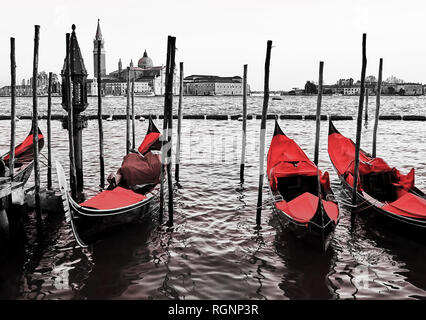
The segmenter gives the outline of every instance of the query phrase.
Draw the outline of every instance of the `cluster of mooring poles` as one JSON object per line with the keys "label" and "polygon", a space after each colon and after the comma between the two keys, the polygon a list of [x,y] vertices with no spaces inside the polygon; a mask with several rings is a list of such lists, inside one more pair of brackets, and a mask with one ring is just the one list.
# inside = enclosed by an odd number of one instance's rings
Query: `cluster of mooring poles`
{"label": "cluster of mooring poles", "polygon": [[[47,138],[48,142],[47,163],[47,185],[46,196],[41,196],[40,177],[40,164],[39,151],[44,142],[39,141],[41,134],[38,123],[39,116],[38,111],[37,79],[38,73],[39,51],[40,26],[35,24],[34,31],[34,41],[32,83],[32,123],[31,127],[32,141],[32,151],[33,161],[32,166],[34,173],[34,187],[27,190],[34,190],[34,202],[36,221],[36,227],[39,238],[43,237],[42,220],[42,200],[46,200],[50,197],[55,197],[52,182],[51,123],[51,110],[52,104],[51,100],[52,92],[52,72],[49,72],[47,98]],[[9,176],[0,179],[7,179],[8,183],[4,184],[1,180],[0,191],[0,220],[5,221],[6,233],[9,233],[7,216],[4,210],[6,207],[11,208],[16,199],[13,197],[21,198],[16,203],[23,204],[24,198],[24,186],[26,181],[20,181],[21,178],[17,175],[15,177],[16,147],[16,139],[15,135],[16,131],[16,69],[15,38],[10,37],[10,58],[11,80],[11,114],[10,118],[11,122],[9,160],[8,160]],[[8,196],[6,202],[2,201],[5,195]],[[19,188],[19,195],[16,193]]]}

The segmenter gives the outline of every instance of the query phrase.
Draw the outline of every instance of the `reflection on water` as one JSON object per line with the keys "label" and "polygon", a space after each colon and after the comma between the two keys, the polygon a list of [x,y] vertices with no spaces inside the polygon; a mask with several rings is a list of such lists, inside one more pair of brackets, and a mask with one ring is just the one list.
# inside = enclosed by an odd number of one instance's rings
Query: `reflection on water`
{"label": "reflection on water", "polygon": [[[182,187],[175,194],[175,224],[172,229],[150,222],[126,226],[85,250],[76,247],[70,228],[60,213],[44,216],[45,239],[37,243],[33,213],[25,221],[25,236],[20,237],[12,251],[1,257],[0,270],[0,298],[13,299],[331,299],[426,298],[426,244],[383,223],[369,219],[367,215],[352,215],[348,208],[342,207],[342,216],[327,254],[321,254],[298,242],[287,229],[279,224],[270,206],[266,203],[262,213],[262,229],[255,229],[258,174],[258,140],[260,120],[249,120],[247,126],[247,151],[245,184],[239,185],[239,159],[241,151],[241,121],[184,120],[180,180]],[[426,133],[424,122],[382,121],[379,125],[378,154],[405,173],[412,167],[416,167],[416,184],[426,191],[425,149]],[[96,193],[99,180],[97,122],[89,120],[89,126],[83,132],[85,189],[89,195]],[[117,169],[125,152],[125,138],[124,121],[104,122],[106,174]],[[185,113],[214,113],[239,114],[240,100],[236,98],[188,98],[185,104]],[[281,120],[280,124],[286,134],[295,140],[309,155],[313,155],[314,121]],[[389,114],[425,114],[424,97],[412,98],[384,97],[383,112]],[[287,97],[283,100],[271,102],[270,112],[315,114],[315,97]],[[320,168],[330,172],[333,189],[340,200],[345,199],[327,155],[327,124],[322,121],[320,156]],[[355,115],[357,99],[353,97],[326,97],[324,104],[324,113],[347,113]],[[53,121],[53,152],[68,171],[67,135],[58,121]],[[140,98],[136,100],[139,113],[161,113],[162,98]],[[371,150],[373,115],[363,128],[362,149]],[[106,110],[124,113],[125,98],[106,98]],[[345,135],[355,137],[355,121],[338,121],[335,126]],[[17,126],[17,141],[28,133],[31,121],[21,120]],[[250,113],[260,113],[261,98],[250,97]],[[136,139],[142,139],[147,128],[147,122],[136,122]],[[0,137],[0,152],[7,151],[10,137],[3,133]],[[20,114],[29,109],[30,100],[19,99]],[[9,132],[10,121],[0,121],[0,132]],[[267,141],[268,145],[273,129],[272,121],[267,122]],[[9,101],[1,98],[0,111],[4,114]],[[41,131],[46,132],[46,121],[40,121]],[[95,112],[96,104],[92,101],[88,112]],[[43,166],[41,174],[44,183],[47,169]],[[60,112],[59,99],[54,107]],[[371,116],[375,109],[370,107]]]}

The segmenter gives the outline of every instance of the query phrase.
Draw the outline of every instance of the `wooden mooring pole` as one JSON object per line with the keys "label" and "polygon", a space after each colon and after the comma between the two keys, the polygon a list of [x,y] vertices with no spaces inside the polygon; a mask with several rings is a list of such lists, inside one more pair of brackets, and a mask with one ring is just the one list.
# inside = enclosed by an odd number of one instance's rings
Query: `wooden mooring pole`
{"label": "wooden mooring pole", "polygon": [[240,183],[243,184],[244,182],[245,159],[246,151],[246,139],[247,117],[247,65],[246,63],[243,67],[243,111],[242,118],[243,116],[242,127],[242,149],[241,153],[240,174]]}
{"label": "wooden mooring pole", "polygon": [[42,230],[41,202],[40,195],[40,179],[39,156],[39,148],[38,125],[38,114],[37,91],[38,62],[39,46],[39,34],[40,26],[35,24],[34,48],[33,63],[32,93],[33,99],[33,146],[34,168],[35,197],[36,218],[37,228],[38,233],[40,234]]}
{"label": "wooden mooring pole", "polygon": [[376,102],[375,119],[373,133],[372,157],[375,158],[376,156],[376,152],[377,134],[379,117],[380,107],[381,90],[382,82],[382,76],[383,60],[381,57],[379,63],[379,68],[377,84],[376,97]]}
{"label": "wooden mooring pole", "polygon": [[73,199],[77,199],[77,182],[75,161],[74,154],[74,142],[73,111],[71,84],[71,57],[70,48],[71,50],[70,34],[66,32],[66,86],[67,94],[66,92],[68,111],[68,123],[69,147],[70,169],[70,180],[71,194]]}
{"label": "wooden mooring pole", "polygon": [[179,182],[179,168],[180,164],[181,144],[181,135],[182,115],[182,111],[183,89],[184,66],[183,62],[180,62],[180,74],[179,93],[178,114],[177,136],[176,151],[175,175],[175,177],[176,182]]}
{"label": "wooden mooring pole", "polygon": [[267,45],[265,64],[264,92],[262,115],[260,133],[260,142],[259,165],[259,178],[258,197],[257,206],[256,223],[259,228],[261,221],[262,199],[263,190],[264,170],[265,145],[266,125],[267,112],[268,108],[269,98],[269,78],[270,60],[272,44],[272,40],[268,40]]}
{"label": "wooden mooring pole", "polygon": [[168,191],[168,207],[169,219],[168,223],[170,227],[173,225],[174,218],[173,197],[173,184],[171,171],[172,165],[172,143],[173,111],[173,86],[174,78],[175,64],[176,38],[169,36],[170,48],[169,67],[167,71],[165,99],[165,106],[167,109],[168,120],[167,129],[168,137],[167,160],[167,169]]}
{"label": "wooden mooring pole", "polygon": [[[166,148],[168,140],[167,126],[168,124],[167,90],[164,95],[165,100],[164,104],[163,127],[163,132],[161,140],[161,163],[160,186],[160,197],[159,216],[159,220],[161,224],[163,222],[164,208],[164,180],[166,173],[166,169],[167,157]],[[170,37],[169,35],[167,44],[166,63],[165,79],[166,89],[168,83],[167,79],[170,65],[170,54],[171,48],[170,41]]]}
{"label": "wooden mooring pole", "polygon": [[323,70],[324,62],[320,61],[319,67],[319,71],[318,92],[317,101],[316,122],[316,126],[315,147],[314,158],[314,162],[318,167],[319,159],[319,149],[320,133],[321,111],[322,98],[323,86]]}
{"label": "wooden mooring pole", "polygon": [[357,120],[357,126],[356,139],[355,152],[354,179],[352,199],[352,204],[355,205],[357,201],[357,190],[359,171],[359,156],[361,140],[362,121],[365,86],[365,77],[367,61],[366,52],[366,35],[364,32],[362,42],[362,63],[361,80],[360,93],[358,113]]}
{"label": "wooden mooring pole", "polygon": [[130,87],[130,67],[127,67],[128,76],[127,77],[127,89],[126,87],[127,95],[126,114],[126,154],[130,154],[129,153],[131,147],[130,134]]}
{"label": "wooden mooring pole", "polygon": [[99,144],[100,152],[99,156],[100,166],[100,188],[104,190],[105,184],[105,180],[104,157],[103,134],[102,104],[102,90],[101,67],[101,58],[102,40],[98,40],[97,53],[97,83],[98,105],[98,120],[99,140]]}
{"label": "wooden mooring pole", "polygon": [[52,164],[51,143],[51,105],[52,83],[52,76],[53,76],[52,72],[49,72],[48,85],[48,91],[47,112],[47,127],[48,149],[47,170],[47,189],[50,190],[52,189]]}
{"label": "wooden mooring pole", "polygon": [[13,182],[14,173],[15,151],[15,141],[16,119],[16,71],[15,48],[15,38],[10,38],[10,49],[11,77],[11,129],[9,161],[10,178]]}
{"label": "wooden mooring pole", "polygon": [[368,111],[369,95],[369,90],[367,87],[365,90],[365,121],[367,124],[368,120]]}
{"label": "wooden mooring pole", "polygon": [[134,98],[134,91],[135,81],[133,77],[131,87],[131,104],[132,122],[132,149],[135,150],[135,117]]}

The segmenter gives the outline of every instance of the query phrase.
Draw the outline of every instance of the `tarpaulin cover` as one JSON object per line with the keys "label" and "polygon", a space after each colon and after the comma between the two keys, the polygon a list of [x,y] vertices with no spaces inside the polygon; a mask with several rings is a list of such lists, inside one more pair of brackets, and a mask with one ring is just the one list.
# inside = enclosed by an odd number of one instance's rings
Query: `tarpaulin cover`
{"label": "tarpaulin cover", "polygon": [[[159,140],[160,134],[159,130],[156,127],[151,118],[149,118],[149,124],[147,132],[145,137],[143,141],[139,147],[138,150],[141,154],[145,154],[146,152],[154,147]],[[154,149],[159,150],[159,147]]]}
{"label": "tarpaulin cover", "polygon": [[414,218],[426,218],[426,200],[408,192],[395,201],[384,206],[382,209],[396,214]]}
{"label": "tarpaulin cover", "polygon": [[328,172],[325,172],[323,176],[321,176],[321,171],[317,170],[316,166],[307,156],[294,140],[287,137],[282,131],[277,122],[276,122],[275,132],[270,145],[268,153],[267,166],[267,172],[270,184],[273,190],[277,190],[277,178],[280,178],[300,175],[307,176],[313,176],[320,175],[320,181],[326,191],[330,189],[330,185]]}
{"label": "tarpaulin cover", "polygon": [[[314,216],[318,208],[319,200],[318,202],[318,197],[308,192],[303,193],[303,194],[288,202],[284,200],[276,203],[276,208],[284,212],[291,217],[296,221],[302,223],[308,223]],[[338,205],[331,201],[322,200],[322,204],[324,208],[326,213],[330,219],[337,223],[339,212]]]}
{"label": "tarpaulin cover", "polygon": [[[328,150],[331,161],[340,175],[353,175],[355,158],[355,145],[352,140],[343,136],[336,130],[332,124],[330,124],[330,132],[328,138]],[[414,170],[412,169],[409,174],[405,175],[401,174],[397,169],[391,167],[381,158],[372,158],[367,155],[360,149],[360,155],[359,175],[365,175],[370,173],[393,172],[398,185],[405,188],[414,186]],[[347,177],[347,183],[353,183],[353,177]]]}
{"label": "tarpaulin cover", "polygon": [[131,187],[138,185],[149,184],[157,184],[160,182],[161,164],[160,156],[152,154],[152,152],[147,152],[144,157],[137,153],[130,153],[124,157],[121,167],[118,171],[119,174],[122,175],[122,180],[126,186]]}
{"label": "tarpaulin cover", "polygon": [[290,216],[296,221],[302,223],[308,223],[314,216],[317,210],[319,202],[318,197],[308,192],[303,193],[303,194],[288,202],[284,201],[277,202],[276,205],[277,209],[281,210]]}
{"label": "tarpaulin cover", "polygon": [[[31,162],[33,159],[33,127],[30,131],[30,132],[23,142],[19,144],[19,145],[15,147],[15,161],[19,163],[24,163]],[[44,143],[44,137],[40,129],[38,128],[39,150],[43,149]],[[2,159],[5,163],[7,166],[8,164],[10,155],[7,153]]]}
{"label": "tarpaulin cover", "polygon": [[112,190],[106,190],[87,200],[80,204],[80,206],[101,210],[107,210],[119,208],[131,205],[139,202],[147,198],[145,196],[137,193],[131,190],[120,187],[117,187]]}
{"label": "tarpaulin cover", "polygon": [[269,148],[267,162],[267,173],[271,186],[276,185],[277,178],[282,177],[286,177],[298,175],[313,176],[317,175],[317,169],[314,163],[310,160],[299,146],[294,141],[283,134],[277,123],[276,124],[276,129]]}

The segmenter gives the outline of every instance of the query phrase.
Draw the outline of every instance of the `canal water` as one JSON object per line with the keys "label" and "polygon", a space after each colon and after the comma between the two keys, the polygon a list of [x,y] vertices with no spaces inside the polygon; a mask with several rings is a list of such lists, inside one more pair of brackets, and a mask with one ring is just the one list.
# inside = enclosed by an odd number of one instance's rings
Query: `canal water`
{"label": "canal water", "polygon": [[[7,299],[402,299],[426,299],[426,241],[370,220],[367,214],[353,214],[345,205],[341,206],[342,217],[328,251],[322,255],[297,241],[287,228],[280,225],[267,200],[268,194],[265,188],[260,231],[255,228],[257,194],[260,120],[248,120],[247,132],[246,180],[242,188],[239,182],[241,143],[241,122],[234,120],[223,121],[207,120],[183,120],[182,150],[180,175],[182,188],[175,192],[175,226],[170,229],[155,222],[126,226],[86,249],[76,246],[70,227],[60,212],[44,216],[46,241],[39,245],[36,239],[34,213],[24,214],[24,231],[12,251],[0,263],[0,298]],[[416,186],[426,191],[426,123],[421,121],[385,121],[379,122],[377,154],[406,174],[413,166],[416,170]],[[88,196],[96,193],[99,180],[97,121],[88,121],[88,127],[83,131],[85,192]],[[241,97],[184,97],[184,114],[241,114]],[[125,150],[125,120],[104,121],[104,134],[106,173],[114,171],[120,166]],[[279,120],[283,131],[297,142],[308,155],[313,157],[314,148],[315,120]],[[426,97],[382,97],[382,114],[398,115],[426,115]],[[316,97],[285,96],[282,100],[271,100],[269,113],[290,114],[315,114]],[[358,97],[323,97],[323,113],[356,116]],[[320,168],[329,171],[333,188],[342,204],[348,199],[342,192],[327,153],[327,121],[321,121]],[[68,170],[68,146],[67,133],[58,121],[52,121],[53,155]],[[136,114],[161,114],[165,99],[158,97],[136,97]],[[105,114],[125,114],[125,97],[108,97],[103,100]],[[371,150],[374,115],[374,99],[370,98],[370,121],[363,125],[362,149]],[[0,121],[0,153],[7,152],[9,145],[10,121]],[[343,134],[354,139],[357,122],[353,121],[335,121],[335,126]],[[18,98],[18,115],[30,115],[32,106],[31,98]],[[32,125],[28,119],[17,122],[17,141],[24,139]],[[249,97],[248,113],[261,114],[262,97]],[[136,121],[136,139],[141,142],[147,129],[147,121]],[[0,115],[8,115],[10,102],[8,98],[0,98]],[[271,140],[274,121],[267,121],[267,149]],[[54,98],[53,114],[64,114],[58,98]],[[96,114],[96,98],[90,98],[87,114]],[[46,113],[46,98],[39,98],[41,113]],[[46,183],[46,167],[42,164],[42,184]],[[40,120],[40,128],[46,135],[46,121]]]}

